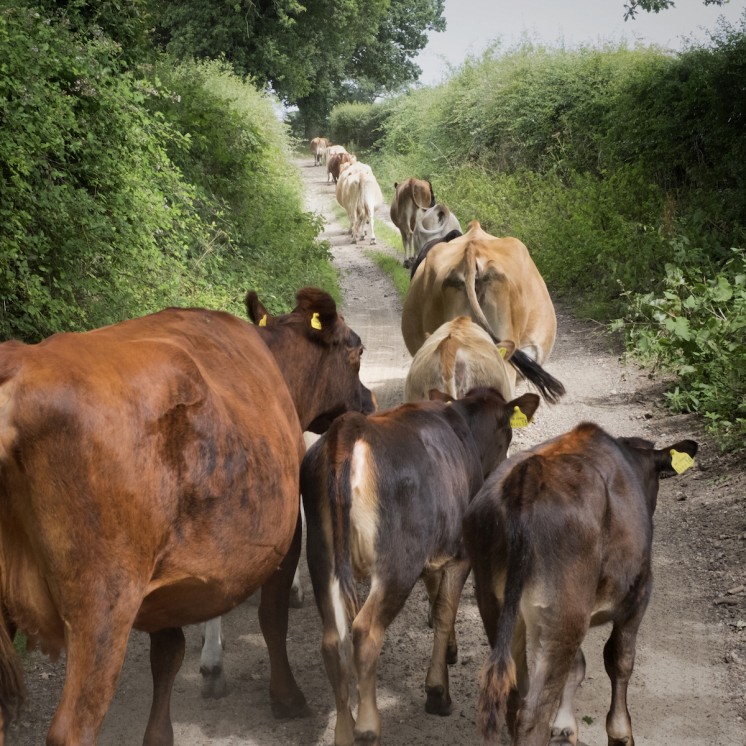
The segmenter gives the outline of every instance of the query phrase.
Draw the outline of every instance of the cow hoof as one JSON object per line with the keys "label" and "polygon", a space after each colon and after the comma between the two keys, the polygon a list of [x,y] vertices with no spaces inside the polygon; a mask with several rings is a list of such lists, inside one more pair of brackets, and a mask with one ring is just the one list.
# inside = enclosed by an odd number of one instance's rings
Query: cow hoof
{"label": "cow hoof", "polygon": [[442,686],[435,686],[431,687],[426,687],[426,691],[427,697],[425,707],[427,713],[432,715],[449,716],[452,711],[452,703],[450,697]]}
{"label": "cow hoof", "polygon": [[632,736],[628,736],[620,739],[617,739],[609,737],[608,742],[608,746],[634,746],[634,740]]}
{"label": "cow hoof", "polygon": [[577,736],[573,730],[569,727],[561,728],[553,727],[551,730],[550,746],[576,746],[577,740]]}
{"label": "cow hoof", "polygon": [[374,746],[379,743],[378,734],[370,730],[362,732],[355,731],[355,744],[359,744],[365,746]]}
{"label": "cow hoof", "polygon": [[312,713],[306,702],[304,695],[300,691],[294,698],[288,701],[271,700],[271,705],[272,715],[277,719],[285,720],[286,719],[296,719],[308,717],[312,715]]}
{"label": "cow hoof", "polygon": [[410,269],[412,265],[412,260],[410,259],[405,259],[403,262],[403,267],[406,269]]}
{"label": "cow hoof", "polygon": [[204,699],[219,699],[225,697],[228,693],[228,688],[227,681],[222,670],[214,672],[202,672],[202,681],[201,694]]}
{"label": "cow hoof", "polygon": [[291,608],[299,609],[304,607],[304,593],[302,589],[297,589],[293,588],[291,590],[289,603]]}

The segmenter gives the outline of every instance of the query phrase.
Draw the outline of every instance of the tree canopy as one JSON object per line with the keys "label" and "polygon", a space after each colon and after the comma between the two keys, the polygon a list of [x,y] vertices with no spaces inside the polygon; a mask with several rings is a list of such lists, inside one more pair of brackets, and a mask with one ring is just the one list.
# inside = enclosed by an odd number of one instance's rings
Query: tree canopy
{"label": "tree canopy", "polygon": [[[631,0],[625,4],[625,12],[624,16],[625,20],[633,19],[640,10],[650,13],[651,12],[657,13],[675,6],[674,0]],[[721,6],[729,1],[727,0],[703,0],[704,5],[716,5]]]}
{"label": "tree canopy", "polygon": [[421,71],[412,60],[427,44],[427,32],[445,30],[444,0],[298,0],[167,0],[154,7],[157,41],[176,56],[204,58],[224,55],[239,72],[251,76],[257,84],[272,88],[285,103],[300,107],[307,133],[325,119],[332,106],[340,101],[368,100],[416,80]]}

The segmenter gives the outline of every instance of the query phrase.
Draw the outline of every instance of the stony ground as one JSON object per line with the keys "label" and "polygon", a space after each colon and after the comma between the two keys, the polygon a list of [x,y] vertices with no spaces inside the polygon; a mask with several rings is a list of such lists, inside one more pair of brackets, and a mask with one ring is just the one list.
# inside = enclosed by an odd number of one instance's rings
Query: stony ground
{"label": "stony ground", "polygon": [[[532,426],[517,433],[513,449],[532,445],[567,430],[582,420],[594,420],[616,435],[637,435],[662,443],[693,436],[702,445],[695,469],[662,483],[656,516],[654,595],[640,632],[636,665],[628,700],[638,745],[744,746],[746,739],[746,483],[743,461],[719,456],[691,416],[671,416],[660,405],[664,383],[657,374],[623,363],[617,346],[598,325],[575,318],[559,309],[559,336],[547,370],[564,382],[569,393],[554,408],[542,404]],[[320,626],[304,561],[301,576],[308,600],[303,609],[291,610],[289,656],[314,714],[303,721],[278,722],[272,719],[269,706],[267,657],[251,599],[225,617],[226,669],[231,688],[226,699],[205,701],[200,697],[199,628],[187,629],[187,656],[175,686],[172,711],[177,745],[285,746],[333,743],[334,704],[320,656]],[[427,625],[424,589],[419,586],[388,631],[378,675],[384,742],[393,746],[461,746],[478,743],[474,713],[479,669],[488,651],[469,579],[458,616],[461,657],[450,673],[455,710],[450,718],[427,716],[424,711],[424,678],[432,637]],[[346,320],[365,340],[362,380],[376,391],[382,409],[400,403],[409,360],[399,329],[401,303],[390,283],[368,256],[369,248],[350,244],[346,228],[335,216],[333,187],[326,184],[326,174],[309,159],[297,162],[307,187],[308,207],[327,218],[324,237],[330,241],[342,277]],[[99,741],[106,746],[141,743],[151,692],[146,635],[133,633],[119,688]],[[26,662],[29,705],[23,719],[11,730],[9,744],[20,746],[42,745],[64,680],[64,660],[54,664],[33,654]],[[605,745],[604,723],[611,692],[600,655],[608,629],[592,630],[584,646],[589,672],[576,701],[583,745]],[[393,251],[379,242],[379,250]]]}

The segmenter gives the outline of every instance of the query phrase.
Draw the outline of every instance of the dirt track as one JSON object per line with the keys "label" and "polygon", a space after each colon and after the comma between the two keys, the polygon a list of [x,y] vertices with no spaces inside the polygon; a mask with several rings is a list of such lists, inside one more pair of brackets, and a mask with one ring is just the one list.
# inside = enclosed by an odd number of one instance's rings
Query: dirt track
{"label": "dirt track", "polygon": [[[713,604],[730,589],[746,584],[745,480],[743,471],[724,463],[705,442],[694,469],[679,478],[663,481],[656,514],[655,583],[652,602],[639,634],[637,662],[629,693],[629,704],[638,745],[742,746],[746,743],[745,632],[739,631],[738,620],[746,620],[746,593],[731,593],[732,604]],[[320,627],[304,562],[301,567],[307,602],[303,609],[291,610],[289,654],[299,682],[315,715],[302,721],[275,722],[269,710],[267,657],[251,600],[225,617],[226,671],[232,688],[225,700],[207,701],[200,697],[199,629],[187,629],[187,656],[175,687],[172,709],[176,743],[185,746],[205,744],[279,746],[333,743],[334,705],[320,656]],[[547,369],[565,383],[569,393],[557,407],[541,406],[532,426],[516,434],[513,449],[531,445],[565,431],[581,420],[594,420],[616,435],[637,435],[661,442],[689,436],[703,441],[692,417],[672,417],[658,407],[662,383],[634,366],[623,366],[611,342],[593,325],[559,313],[559,337]],[[458,616],[461,659],[450,671],[454,712],[450,718],[427,716],[424,711],[424,677],[432,634],[426,626],[425,590],[419,586],[388,632],[378,674],[384,743],[399,746],[478,744],[474,715],[478,672],[487,650],[469,579]],[[328,219],[324,237],[330,240],[342,275],[345,319],[364,339],[363,381],[375,390],[382,409],[400,403],[409,359],[399,331],[400,302],[390,283],[366,255],[367,247],[353,246],[333,210],[334,192],[322,168],[314,168],[310,157],[298,164],[307,187],[308,206]],[[99,741],[101,745],[140,744],[147,719],[151,689],[146,635],[133,633],[119,688]],[[42,744],[61,690],[65,662],[52,664],[34,654],[25,664],[31,705],[19,724],[11,730],[10,745],[27,746]],[[583,745],[606,744],[604,725],[610,689],[600,656],[607,629],[592,631],[584,646],[589,670],[577,702]]]}

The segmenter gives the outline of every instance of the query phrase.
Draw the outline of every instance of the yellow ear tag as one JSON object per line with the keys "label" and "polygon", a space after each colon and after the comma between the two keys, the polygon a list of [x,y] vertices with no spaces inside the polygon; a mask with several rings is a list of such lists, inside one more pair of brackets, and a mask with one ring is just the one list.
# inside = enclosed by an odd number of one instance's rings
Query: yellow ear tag
{"label": "yellow ear tag", "polygon": [[318,330],[322,330],[322,325],[319,319],[319,312],[314,312],[311,319],[311,327]]}
{"label": "yellow ear tag", "polygon": [[682,473],[694,464],[694,459],[686,453],[677,451],[674,449],[670,449],[671,459],[671,463],[672,467],[678,475]]}
{"label": "yellow ear tag", "polygon": [[507,352],[506,348],[500,347],[498,348],[500,356],[504,359],[506,357],[507,353]]}
{"label": "yellow ear tag", "polygon": [[267,314],[264,314],[258,323],[258,326],[262,327],[266,327],[267,325]]}
{"label": "yellow ear tag", "polygon": [[514,412],[510,419],[510,424],[511,428],[515,429],[520,428],[527,427],[529,423],[528,419],[518,406],[514,406]]}

